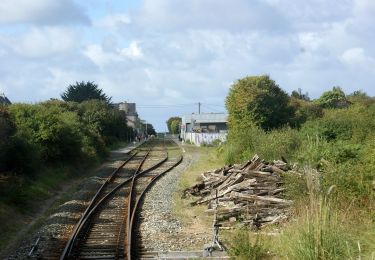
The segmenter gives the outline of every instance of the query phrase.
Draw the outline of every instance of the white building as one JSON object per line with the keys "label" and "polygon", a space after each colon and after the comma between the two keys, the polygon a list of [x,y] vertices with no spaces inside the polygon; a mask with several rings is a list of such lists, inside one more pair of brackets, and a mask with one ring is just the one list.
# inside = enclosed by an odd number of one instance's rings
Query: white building
{"label": "white building", "polygon": [[191,114],[182,116],[181,129],[180,136],[184,142],[188,141],[195,144],[199,146],[202,144],[210,144],[216,140],[225,141],[227,134],[227,114],[221,113],[204,113],[200,114]]}

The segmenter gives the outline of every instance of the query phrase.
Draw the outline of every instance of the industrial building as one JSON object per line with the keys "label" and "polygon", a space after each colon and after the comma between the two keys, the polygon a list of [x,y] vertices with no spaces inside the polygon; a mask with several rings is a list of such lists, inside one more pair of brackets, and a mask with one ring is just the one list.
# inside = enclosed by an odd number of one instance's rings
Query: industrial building
{"label": "industrial building", "polygon": [[225,141],[227,134],[227,114],[223,113],[203,113],[199,114],[191,114],[182,116],[181,129],[180,136],[182,140],[186,142],[190,142],[197,145],[207,144],[211,144],[215,140]]}

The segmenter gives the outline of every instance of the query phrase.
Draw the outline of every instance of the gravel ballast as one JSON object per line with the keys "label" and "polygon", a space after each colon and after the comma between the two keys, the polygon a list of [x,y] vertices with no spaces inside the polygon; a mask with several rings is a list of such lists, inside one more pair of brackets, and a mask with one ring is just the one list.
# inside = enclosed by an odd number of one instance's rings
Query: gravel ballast
{"label": "gravel ballast", "polygon": [[175,203],[174,199],[179,187],[180,175],[199,159],[199,153],[187,154],[183,153],[184,159],[180,165],[159,179],[146,194],[142,206],[140,215],[141,219],[140,228],[140,232],[143,249],[147,251],[172,251],[197,250],[202,250],[205,244],[209,243],[212,239],[212,234],[210,230],[202,231],[198,232],[190,229],[174,214]]}

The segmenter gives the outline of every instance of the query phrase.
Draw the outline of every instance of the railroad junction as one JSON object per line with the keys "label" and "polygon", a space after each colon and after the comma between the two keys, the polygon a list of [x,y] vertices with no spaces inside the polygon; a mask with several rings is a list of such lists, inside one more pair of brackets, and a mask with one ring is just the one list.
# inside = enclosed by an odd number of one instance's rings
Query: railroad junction
{"label": "railroad junction", "polygon": [[180,259],[203,257],[204,253],[203,248],[205,244],[210,243],[211,237],[211,231],[190,234],[184,230],[183,225],[173,214],[173,197],[178,185],[178,178],[182,171],[192,163],[194,159],[190,155],[183,159],[183,153],[177,143],[170,139],[152,138],[138,146],[119,150],[112,153],[112,161],[100,169],[97,175],[90,177],[78,186],[76,191],[46,219],[40,230],[36,231],[30,238],[24,241],[13,255],[9,259],[68,259]]}

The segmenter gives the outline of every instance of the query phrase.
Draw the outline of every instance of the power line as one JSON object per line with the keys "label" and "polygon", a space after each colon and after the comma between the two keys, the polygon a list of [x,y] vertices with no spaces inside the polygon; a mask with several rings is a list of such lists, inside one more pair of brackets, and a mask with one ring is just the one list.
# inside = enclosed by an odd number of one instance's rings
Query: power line
{"label": "power line", "polygon": [[195,103],[190,103],[188,104],[143,104],[137,105],[137,107],[144,108],[165,108],[176,107],[180,107],[193,106],[197,104]]}

